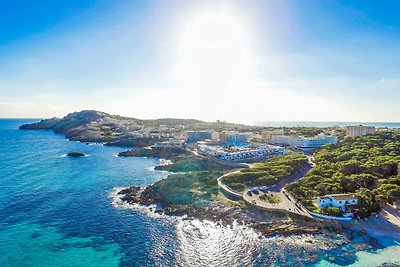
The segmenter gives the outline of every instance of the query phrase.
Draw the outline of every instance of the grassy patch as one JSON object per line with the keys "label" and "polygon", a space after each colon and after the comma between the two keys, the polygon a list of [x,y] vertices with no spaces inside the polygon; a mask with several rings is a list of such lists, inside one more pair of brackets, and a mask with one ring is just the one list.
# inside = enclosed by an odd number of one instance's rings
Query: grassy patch
{"label": "grassy patch", "polygon": [[218,196],[218,187],[216,178],[222,173],[216,172],[206,172],[193,172],[181,174],[176,174],[170,175],[165,179],[154,184],[153,188],[155,195],[159,196],[163,205],[171,206],[178,205],[192,205],[196,207],[205,207],[209,205],[210,201],[212,201]]}
{"label": "grassy patch", "polygon": [[272,204],[280,203],[282,201],[280,197],[280,196],[277,195],[273,193],[268,192],[270,193],[266,193],[259,196],[260,199]]}

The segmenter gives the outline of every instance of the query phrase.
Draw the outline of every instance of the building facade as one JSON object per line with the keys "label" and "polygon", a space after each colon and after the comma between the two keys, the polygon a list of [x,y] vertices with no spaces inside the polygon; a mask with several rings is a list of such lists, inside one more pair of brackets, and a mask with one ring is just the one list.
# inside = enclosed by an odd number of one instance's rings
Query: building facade
{"label": "building facade", "polygon": [[374,134],[375,132],[375,127],[373,126],[369,126],[358,125],[354,126],[346,126],[346,136],[350,137],[363,136],[367,135],[368,134]]}
{"label": "building facade", "polygon": [[273,130],[267,131],[263,131],[262,133],[262,137],[263,141],[268,143],[272,142],[272,137],[275,136],[283,136],[284,134],[284,129],[275,129]]}
{"label": "building facade", "polygon": [[324,134],[319,134],[313,137],[304,137],[294,138],[291,143],[291,146],[302,149],[313,149],[324,145],[331,144],[336,144],[337,142],[337,136],[328,136]]}
{"label": "building facade", "polygon": [[312,149],[328,144],[336,144],[337,142],[337,136],[326,135],[322,133],[312,137],[294,136],[276,135],[272,135],[271,142],[273,144],[277,144],[286,145],[301,149]]}
{"label": "building facade", "polygon": [[261,159],[279,155],[282,155],[287,153],[286,149],[282,147],[267,145],[255,147],[237,147],[237,151],[226,151],[224,147],[213,146],[209,146],[204,144],[198,146],[200,152],[207,155],[211,156],[223,161],[245,162],[246,160]]}
{"label": "building facade", "polygon": [[168,148],[176,148],[176,149],[180,148],[180,149],[184,148],[185,143],[184,142],[183,140],[168,140],[170,141],[159,142],[155,143],[154,147],[159,149]]}
{"label": "building facade", "polygon": [[333,195],[318,196],[316,201],[318,206],[323,209],[327,208],[328,207],[333,207],[338,208],[343,212],[345,212],[349,206],[358,204],[358,200],[355,196],[354,194],[331,194]]}
{"label": "building facade", "polygon": [[193,143],[199,141],[203,141],[209,139],[207,140],[212,140],[214,131],[208,130],[203,130],[201,131],[186,131],[185,135],[185,139],[186,143]]}
{"label": "building facade", "polygon": [[220,143],[227,145],[231,145],[235,146],[246,145],[249,143],[251,135],[251,133],[242,133],[234,131],[223,131],[219,133],[219,139]]}

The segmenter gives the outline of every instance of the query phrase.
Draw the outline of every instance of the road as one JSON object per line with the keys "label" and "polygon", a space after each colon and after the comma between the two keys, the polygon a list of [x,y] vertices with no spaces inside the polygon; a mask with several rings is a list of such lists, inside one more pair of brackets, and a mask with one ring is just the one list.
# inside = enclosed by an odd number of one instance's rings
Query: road
{"label": "road", "polygon": [[230,195],[243,199],[247,204],[262,210],[280,210],[285,212],[289,212],[297,214],[308,217],[313,217],[302,206],[298,204],[296,206],[296,200],[289,194],[284,190],[284,186],[288,183],[295,181],[304,177],[309,170],[315,165],[312,156],[306,155],[310,166],[302,167],[303,171],[289,177],[275,184],[270,190],[277,196],[282,200],[278,203],[269,203],[259,198],[262,193],[261,191],[259,196],[254,194],[252,196],[248,196],[247,191],[241,194],[232,190],[220,180],[225,176],[233,173],[240,172],[240,170],[235,171],[224,175],[218,178],[218,186],[224,191]]}
{"label": "road", "polygon": [[260,196],[265,193],[261,193],[258,195],[253,194],[252,196],[248,196],[246,192],[243,196],[244,200],[249,204],[250,203],[254,206],[264,210],[281,210],[285,212],[290,212],[298,214],[303,216],[310,217],[312,216],[305,210],[296,205],[296,204],[293,198],[284,194],[282,190],[278,192],[273,192],[274,195],[278,196],[281,200],[281,202],[277,203],[269,203],[264,200],[260,199]]}
{"label": "road", "polygon": [[229,194],[239,198],[243,198],[242,194],[239,193],[230,189],[229,187],[222,183],[221,179],[226,176],[230,174],[236,173],[241,171],[240,170],[236,170],[238,171],[231,172],[223,175],[217,179],[218,183],[218,185],[221,189]]}

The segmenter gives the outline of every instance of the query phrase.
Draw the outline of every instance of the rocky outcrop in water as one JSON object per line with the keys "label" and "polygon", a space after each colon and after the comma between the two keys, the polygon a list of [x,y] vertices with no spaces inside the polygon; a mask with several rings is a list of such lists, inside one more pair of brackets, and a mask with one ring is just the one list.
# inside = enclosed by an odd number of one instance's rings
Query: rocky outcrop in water
{"label": "rocky outcrop in water", "polygon": [[69,157],[84,157],[85,155],[84,153],[80,152],[71,152],[66,155]]}
{"label": "rocky outcrop in water", "polygon": [[118,195],[122,195],[121,200],[122,200],[130,204],[139,203],[140,201],[140,196],[139,192],[141,188],[138,186],[134,186],[122,190],[118,192]]}

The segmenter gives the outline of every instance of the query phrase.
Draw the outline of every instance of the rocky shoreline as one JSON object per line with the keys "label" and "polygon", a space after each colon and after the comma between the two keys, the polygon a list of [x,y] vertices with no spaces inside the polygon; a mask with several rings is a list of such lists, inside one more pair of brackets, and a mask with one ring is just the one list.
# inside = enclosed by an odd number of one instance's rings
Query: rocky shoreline
{"label": "rocky shoreline", "polygon": [[335,236],[338,240],[331,246],[335,247],[339,244],[345,244],[359,237],[363,237],[373,243],[377,241],[372,238],[367,237],[365,231],[359,229],[355,229],[352,225],[333,223],[325,221],[320,221],[311,219],[288,216],[284,213],[280,214],[275,212],[270,214],[268,220],[266,220],[265,214],[254,210],[232,205],[227,205],[218,201],[214,201],[204,208],[198,208],[186,205],[163,205],[162,200],[152,193],[152,184],[144,188],[137,186],[126,188],[121,190],[117,193],[122,201],[130,205],[137,204],[147,206],[157,204],[160,208],[156,210],[157,213],[172,216],[185,216],[192,218],[203,220],[207,220],[220,223],[222,225],[231,225],[235,222],[249,226],[265,237],[278,236],[323,235],[329,237]]}
{"label": "rocky shoreline", "polygon": [[137,210],[139,212],[149,212],[150,216],[158,215],[154,218],[170,219],[179,225],[183,224],[192,226],[197,224],[192,222],[198,220],[200,224],[208,225],[211,223],[217,227],[233,229],[253,229],[257,237],[262,242],[267,242],[269,246],[276,247],[288,246],[294,249],[293,253],[304,258],[305,262],[312,264],[317,262],[322,259],[341,265],[348,265],[357,261],[357,251],[374,251],[382,247],[377,240],[368,236],[365,232],[348,227],[341,227],[337,225],[329,225],[312,220],[298,220],[290,218],[286,218],[284,214],[280,215],[275,213],[271,213],[268,222],[262,215],[238,206],[227,205],[224,203],[214,203],[204,210],[186,209],[182,207],[163,207],[158,203],[154,203],[150,201],[144,196],[139,196],[146,188],[137,186],[128,188],[115,188],[115,190],[110,196],[118,207]]}

